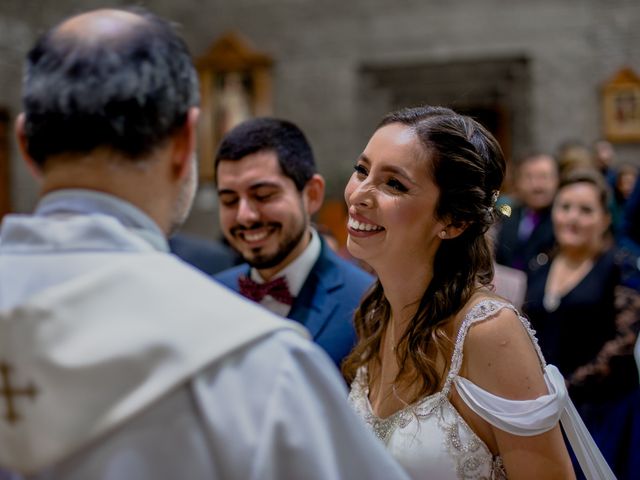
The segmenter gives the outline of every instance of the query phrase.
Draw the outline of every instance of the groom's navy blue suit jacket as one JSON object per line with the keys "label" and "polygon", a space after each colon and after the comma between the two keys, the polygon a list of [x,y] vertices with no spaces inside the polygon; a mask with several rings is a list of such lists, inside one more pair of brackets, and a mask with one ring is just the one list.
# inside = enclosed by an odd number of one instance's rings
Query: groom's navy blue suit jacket
{"label": "groom's navy blue suit jacket", "polygon": [[[314,341],[325,350],[338,366],[355,344],[355,333],[353,325],[353,315],[365,291],[372,285],[374,277],[350,262],[338,256],[322,241],[321,252],[293,304],[288,318],[297,321],[306,327]],[[213,278],[234,291],[239,292],[238,277],[249,274],[250,268],[246,263],[216,274]]]}

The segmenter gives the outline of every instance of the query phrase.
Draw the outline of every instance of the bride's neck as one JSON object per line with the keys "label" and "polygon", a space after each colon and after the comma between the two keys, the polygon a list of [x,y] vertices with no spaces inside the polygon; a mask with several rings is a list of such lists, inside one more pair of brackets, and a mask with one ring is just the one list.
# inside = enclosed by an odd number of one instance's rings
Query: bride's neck
{"label": "bride's neck", "polygon": [[432,270],[426,268],[421,270],[416,269],[413,274],[406,272],[386,272],[378,273],[378,277],[382,286],[386,298],[390,305],[392,316],[399,320],[408,316],[412,316],[411,310],[415,313],[419,303],[430,284],[433,277]]}

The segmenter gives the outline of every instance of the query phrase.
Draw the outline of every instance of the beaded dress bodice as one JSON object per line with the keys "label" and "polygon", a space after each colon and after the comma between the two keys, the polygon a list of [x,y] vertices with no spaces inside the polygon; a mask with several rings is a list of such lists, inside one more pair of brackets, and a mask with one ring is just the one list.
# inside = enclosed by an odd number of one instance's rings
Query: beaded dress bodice
{"label": "beaded dress bodice", "polygon": [[[463,479],[507,479],[501,458],[492,454],[486,445],[473,431],[450,402],[451,386],[457,381],[462,361],[462,355],[465,336],[472,324],[491,318],[503,308],[515,309],[509,304],[494,300],[483,300],[470,309],[462,323],[457,336],[450,368],[442,390],[426,397],[386,418],[378,418],[373,412],[369,399],[368,374],[366,367],[360,367],[352,384],[349,399],[355,409],[387,447],[412,478]],[[534,334],[527,320],[518,315],[531,337],[543,365],[543,361]]]}

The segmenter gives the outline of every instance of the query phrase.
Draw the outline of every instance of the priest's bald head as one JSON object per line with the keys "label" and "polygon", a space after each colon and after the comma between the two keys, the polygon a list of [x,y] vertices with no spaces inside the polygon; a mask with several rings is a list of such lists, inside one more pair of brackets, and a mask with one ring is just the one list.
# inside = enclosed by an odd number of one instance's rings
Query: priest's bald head
{"label": "priest's bald head", "polygon": [[195,134],[199,100],[197,78],[187,47],[168,22],[143,11],[104,9],[80,14],[64,21],[42,36],[28,54],[23,87],[24,113],[18,117],[16,128],[23,155],[31,168],[42,180],[42,194],[63,188],[88,188],[116,195],[141,208],[168,234],[186,218],[196,186]]}

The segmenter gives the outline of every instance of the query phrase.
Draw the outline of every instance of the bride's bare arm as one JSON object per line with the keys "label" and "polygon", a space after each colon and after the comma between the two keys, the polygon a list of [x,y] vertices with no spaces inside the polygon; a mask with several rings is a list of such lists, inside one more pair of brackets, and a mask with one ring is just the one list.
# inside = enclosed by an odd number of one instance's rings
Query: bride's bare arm
{"label": "bride's bare arm", "polygon": [[[495,317],[471,326],[466,338],[461,375],[485,390],[501,397],[514,400],[534,399],[548,393],[539,359],[529,336],[514,312],[504,308]],[[464,418],[493,451],[502,457],[509,479],[575,479],[570,459],[563,440],[559,425],[543,434],[528,437],[513,435],[489,424],[470,410],[455,392],[452,400]]]}

